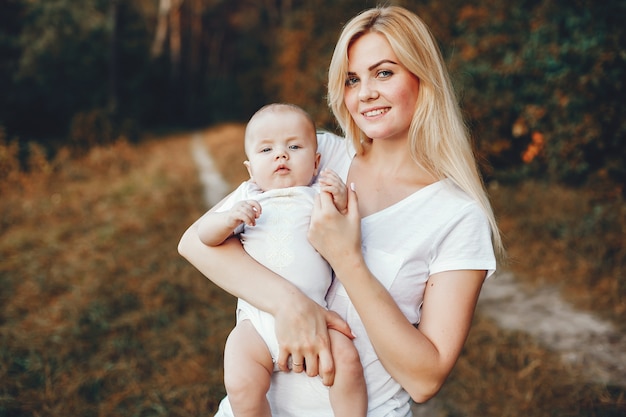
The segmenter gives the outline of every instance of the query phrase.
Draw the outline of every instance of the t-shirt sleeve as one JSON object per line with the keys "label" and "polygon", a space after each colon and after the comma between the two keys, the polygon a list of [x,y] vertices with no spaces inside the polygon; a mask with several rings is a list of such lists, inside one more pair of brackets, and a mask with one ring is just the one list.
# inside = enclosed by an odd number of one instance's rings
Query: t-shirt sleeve
{"label": "t-shirt sleeve", "polygon": [[330,169],[336,172],[344,181],[346,180],[350,164],[354,154],[352,146],[343,138],[327,131],[317,131],[318,147],[318,151],[321,156],[319,171],[320,172],[324,169]]}
{"label": "t-shirt sleeve", "polygon": [[432,258],[430,264],[430,274],[455,270],[487,270],[487,278],[494,273],[496,268],[496,261],[491,238],[491,231],[489,223],[485,215],[478,205],[473,202],[464,206],[452,220],[442,229],[432,253]]}

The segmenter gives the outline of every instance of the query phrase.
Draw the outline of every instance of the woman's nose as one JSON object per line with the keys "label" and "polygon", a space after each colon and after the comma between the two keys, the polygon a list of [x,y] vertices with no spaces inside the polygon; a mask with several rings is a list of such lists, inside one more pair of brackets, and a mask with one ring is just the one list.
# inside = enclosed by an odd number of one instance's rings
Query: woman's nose
{"label": "woman's nose", "polygon": [[361,80],[360,87],[358,97],[360,101],[368,101],[374,99],[378,97],[378,92],[372,84],[368,82],[362,81]]}

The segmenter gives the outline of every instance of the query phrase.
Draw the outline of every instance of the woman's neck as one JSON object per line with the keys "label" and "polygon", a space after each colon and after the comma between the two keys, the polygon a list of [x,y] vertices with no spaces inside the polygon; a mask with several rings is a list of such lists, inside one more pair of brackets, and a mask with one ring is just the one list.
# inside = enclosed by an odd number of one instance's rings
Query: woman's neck
{"label": "woman's neck", "polygon": [[348,181],[354,183],[359,197],[359,209],[362,216],[366,216],[382,210],[400,201],[419,190],[437,181],[435,177],[426,171],[411,158],[409,150],[406,146],[392,146],[396,144],[383,144],[371,143],[365,145],[363,154],[357,156],[354,160],[349,173]]}
{"label": "woman's neck", "polygon": [[406,141],[393,141],[379,140],[364,144],[364,151],[361,157],[363,163],[367,166],[369,171],[377,176],[384,183],[386,178],[392,182],[399,181],[403,183],[412,183],[422,187],[438,180],[418,164],[412,157]]}

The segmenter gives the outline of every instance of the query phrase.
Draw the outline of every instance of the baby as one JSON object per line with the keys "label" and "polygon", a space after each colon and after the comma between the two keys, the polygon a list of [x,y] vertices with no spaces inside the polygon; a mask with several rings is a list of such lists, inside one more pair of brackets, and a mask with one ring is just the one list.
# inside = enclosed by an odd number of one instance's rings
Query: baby
{"label": "baby", "polygon": [[[247,124],[245,135],[245,149],[248,159],[244,163],[251,177],[214,209],[203,216],[198,229],[199,237],[206,245],[217,246],[234,234],[238,234],[246,251],[256,260],[291,282],[320,305],[326,306],[325,296],[332,279],[332,271],[329,265],[308,242],[307,232],[316,192],[330,193],[338,210],[345,212],[347,205],[347,192],[344,184],[336,173],[328,170],[320,173],[317,183],[313,182],[318,173],[320,155],[317,151],[316,129],[312,118],[300,107],[289,104],[270,104],[257,111]],[[229,401],[235,416],[272,416],[266,396],[278,356],[278,348],[272,316],[239,299],[237,307],[237,324],[227,339],[224,357],[224,379]],[[367,412],[367,392],[358,353],[351,340],[341,333],[330,330],[331,348],[336,369],[334,384],[329,389],[330,400],[335,416],[365,416]],[[294,370],[305,369],[306,363],[291,363]]]}

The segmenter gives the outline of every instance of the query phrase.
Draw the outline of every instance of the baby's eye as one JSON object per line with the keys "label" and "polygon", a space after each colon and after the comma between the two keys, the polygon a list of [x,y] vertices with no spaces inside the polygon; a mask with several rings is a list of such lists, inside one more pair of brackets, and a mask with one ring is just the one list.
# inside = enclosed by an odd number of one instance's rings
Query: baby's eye
{"label": "baby's eye", "polygon": [[294,150],[300,149],[302,147],[299,145],[291,145],[290,144],[289,149]]}
{"label": "baby's eye", "polygon": [[266,153],[271,151],[271,148],[267,147],[263,148],[259,151],[262,153]]}

